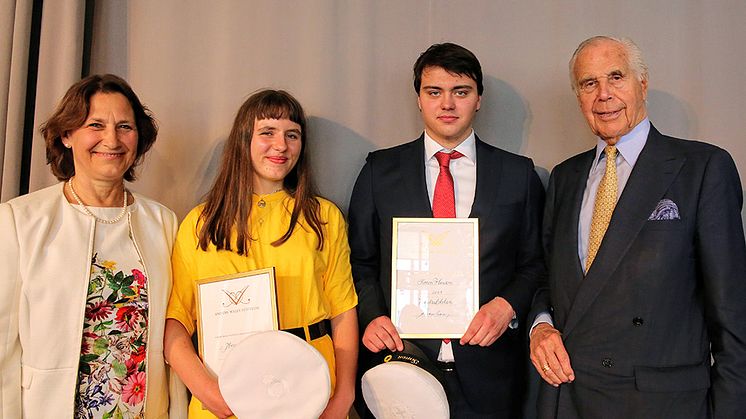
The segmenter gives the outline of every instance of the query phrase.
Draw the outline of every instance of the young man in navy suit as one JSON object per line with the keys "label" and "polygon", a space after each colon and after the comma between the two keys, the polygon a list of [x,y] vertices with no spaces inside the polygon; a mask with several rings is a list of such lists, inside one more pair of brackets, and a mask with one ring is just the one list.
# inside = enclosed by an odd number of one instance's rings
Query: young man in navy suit
{"label": "young man in navy suit", "polygon": [[402,350],[402,342],[391,320],[391,254],[393,217],[433,217],[432,203],[442,166],[435,154],[452,154],[445,164],[453,179],[453,217],[479,219],[479,309],[462,338],[448,342],[432,339],[414,340],[428,357],[445,371],[451,418],[519,418],[525,384],[525,318],[535,291],[544,277],[540,238],[540,226],[544,192],[531,160],[496,148],[481,141],[471,126],[480,107],[483,90],[481,65],[473,53],[458,45],[446,43],[430,46],[414,64],[414,86],[425,132],[417,139],[399,146],[370,153],[355,185],[349,208],[349,234],[353,275],[359,299],[359,312],[363,349],[361,354],[360,375],[370,366],[366,362],[372,354],[384,350]]}
{"label": "young man in navy suit", "polygon": [[570,62],[572,85],[584,116],[598,140],[595,148],[564,161],[553,170],[549,185],[544,221],[544,242],[549,271],[549,288],[538,291],[533,312],[539,314],[530,335],[531,359],[544,381],[539,393],[539,418],[746,418],[746,252],[741,215],[742,187],[733,160],[725,150],[703,143],[672,138],[659,133],[647,119],[646,102],[649,75],[638,48],[631,40],[600,36],[581,42]]}

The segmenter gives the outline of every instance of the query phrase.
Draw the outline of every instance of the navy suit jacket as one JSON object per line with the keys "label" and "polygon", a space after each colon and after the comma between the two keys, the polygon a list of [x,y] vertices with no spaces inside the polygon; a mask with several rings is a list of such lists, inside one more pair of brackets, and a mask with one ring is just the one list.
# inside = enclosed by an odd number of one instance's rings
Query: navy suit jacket
{"label": "navy suit jacket", "polygon": [[[521,402],[525,367],[526,344],[521,331],[535,291],[545,279],[541,247],[540,228],[544,191],[530,159],[512,154],[489,145],[476,138],[477,174],[476,191],[470,217],[479,219],[480,287],[480,306],[498,296],[505,298],[515,310],[520,326],[518,330],[509,330],[490,347],[462,346],[455,341],[453,346],[459,378],[468,401],[478,410],[493,410],[502,409]],[[369,154],[353,190],[349,212],[349,235],[353,276],[359,299],[358,312],[362,331],[374,318],[391,315],[391,258],[393,217],[433,217],[425,180],[424,141],[422,136],[415,141]],[[437,359],[440,340],[417,340],[416,342],[431,359]],[[361,349],[361,367],[365,369],[366,349]]]}
{"label": "navy suit jacket", "polygon": [[[554,388],[542,382],[538,409],[541,418],[630,418],[637,417],[694,418],[713,417],[726,418],[746,418],[746,252],[741,215],[742,189],[736,168],[728,152],[712,145],[666,137],[653,128],[616,206],[610,224],[593,264],[585,277],[578,256],[578,224],[581,204],[595,149],[572,157],[555,168],[550,179],[544,221],[544,242],[549,271],[549,288],[538,291],[533,311],[552,310],[555,326],[561,332],[576,375],[575,382]],[[678,220],[648,219],[663,199],[672,201],[678,207]]]}

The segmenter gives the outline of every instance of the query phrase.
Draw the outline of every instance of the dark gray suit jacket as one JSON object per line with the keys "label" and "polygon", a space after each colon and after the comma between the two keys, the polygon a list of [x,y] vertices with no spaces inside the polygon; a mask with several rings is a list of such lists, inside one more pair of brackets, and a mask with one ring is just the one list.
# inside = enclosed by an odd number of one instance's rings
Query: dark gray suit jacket
{"label": "dark gray suit jacket", "polygon": [[[741,217],[742,189],[736,168],[728,152],[709,144],[666,137],[653,128],[617,204],[607,232],[592,267],[584,278],[578,255],[578,219],[583,195],[595,150],[591,150],[564,161],[554,169],[550,180],[544,219],[544,242],[549,271],[549,289],[539,291],[532,311],[552,310],[556,328],[561,331],[576,375],[576,382],[554,388],[542,382],[538,409],[541,418],[709,418],[746,418],[746,251]],[[664,198],[677,204],[679,220],[649,220],[652,213]],[[710,352],[715,362],[710,366]]]}
{"label": "dark gray suit jacket", "polygon": [[[541,249],[540,228],[544,191],[530,159],[512,154],[489,145],[476,138],[477,169],[476,193],[470,216],[479,219],[480,269],[480,306],[497,296],[505,298],[515,310],[521,326],[518,330],[509,330],[490,347],[453,345],[459,377],[466,397],[476,409],[490,411],[507,408],[522,401],[526,347],[523,335],[524,320],[536,289],[545,278]],[[358,312],[362,332],[372,319],[383,315],[390,316],[392,217],[432,217],[425,179],[424,141],[422,136],[417,140],[392,148],[371,153],[355,184],[349,208],[349,235],[353,276],[359,299]],[[431,359],[437,359],[440,340],[417,340],[416,342]],[[367,351],[361,346],[361,370],[366,368]]]}

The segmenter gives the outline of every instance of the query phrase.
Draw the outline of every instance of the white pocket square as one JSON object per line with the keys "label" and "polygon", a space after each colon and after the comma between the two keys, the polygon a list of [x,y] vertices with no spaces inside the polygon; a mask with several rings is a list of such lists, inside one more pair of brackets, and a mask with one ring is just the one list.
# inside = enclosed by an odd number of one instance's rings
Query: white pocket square
{"label": "white pocket square", "polygon": [[649,217],[648,220],[675,220],[680,219],[679,211],[676,203],[669,199],[661,199],[654,210]]}

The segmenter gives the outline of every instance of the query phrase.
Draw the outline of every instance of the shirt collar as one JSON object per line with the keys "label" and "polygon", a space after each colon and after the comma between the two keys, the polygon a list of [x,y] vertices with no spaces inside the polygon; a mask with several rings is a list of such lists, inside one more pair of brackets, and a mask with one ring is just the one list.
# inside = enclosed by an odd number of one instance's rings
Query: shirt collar
{"label": "shirt collar", "polygon": [[[621,137],[616,145],[618,152],[631,167],[634,167],[637,159],[646,143],[650,129],[650,123],[648,118],[645,118],[628,133]],[[607,144],[607,143],[598,137],[594,165],[595,168],[598,164],[601,156]]]}
{"label": "shirt collar", "polygon": [[472,129],[468,137],[452,150],[447,149],[443,147],[434,140],[425,132],[424,135],[425,157],[426,162],[433,158],[436,153],[442,151],[449,152],[454,151],[458,151],[466,157],[471,162],[476,162],[476,152],[475,131]]}

